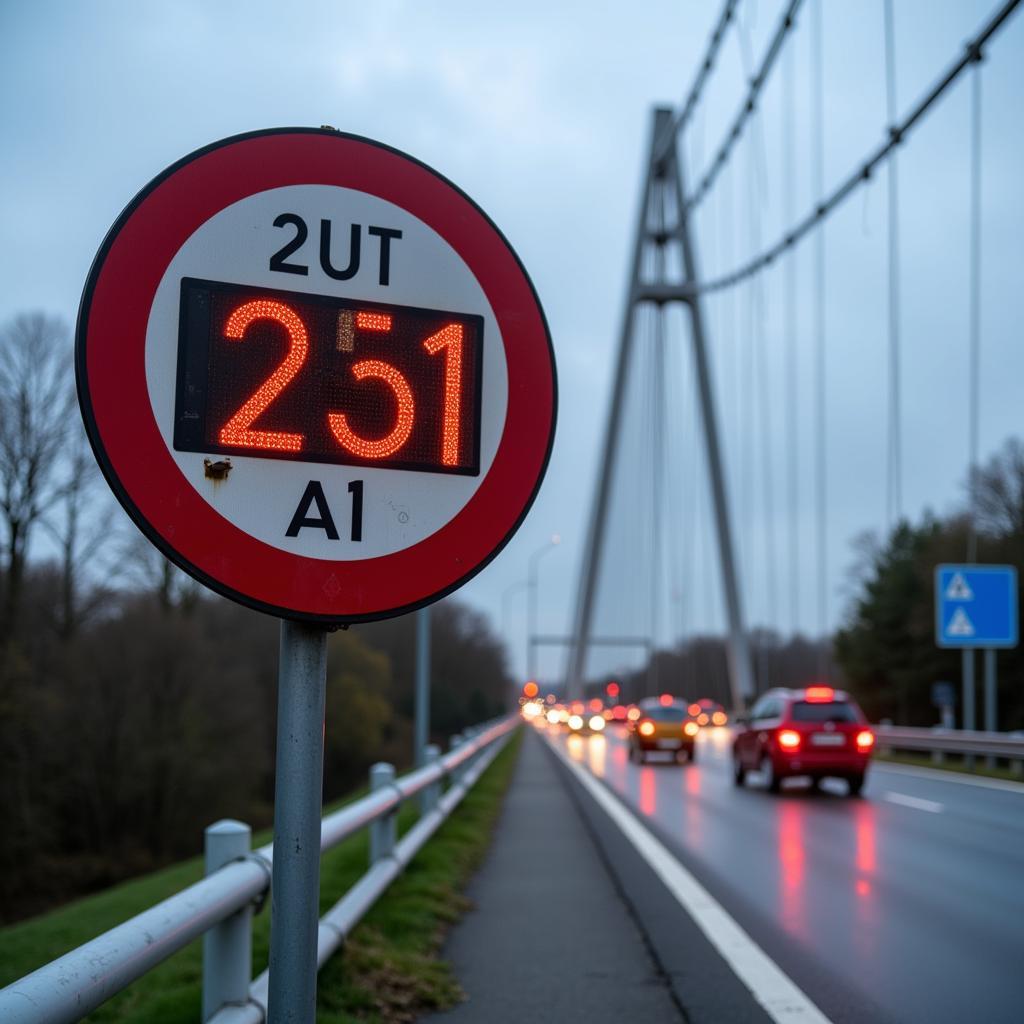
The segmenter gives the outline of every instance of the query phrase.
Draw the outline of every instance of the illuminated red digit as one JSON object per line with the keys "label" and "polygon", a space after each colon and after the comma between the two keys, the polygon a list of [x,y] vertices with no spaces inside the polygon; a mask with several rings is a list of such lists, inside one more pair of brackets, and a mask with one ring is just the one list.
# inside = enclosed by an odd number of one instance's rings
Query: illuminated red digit
{"label": "illuminated red digit", "polygon": [[403,447],[411,433],[415,416],[415,405],[412,392],[407,380],[394,366],[379,360],[364,360],[353,365],[352,372],[358,381],[370,378],[382,380],[391,388],[397,403],[397,411],[395,425],[389,434],[379,439],[366,439],[354,433],[348,425],[347,417],[342,413],[328,413],[328,421],[331,431],[342,446],[359,457],[369,459],[382,459],[393,455]]}
{"label": "illuminated red digit", "polygon": [[226,423],[220,431],[219,440],[222,445],[293,452],[298,452],[302,449],[303,435],[272,431],[249,430],[250,426],[269,406],[295,377],[306,360],[308,352],[308,336],[302,321],[292,309],[283,303],[269,300],[254,300],[241,305],[229,316],[224,335],[231,340],[242,340],[247,329],[254,321],[262,319],[272,320],[284,326],[288,333],[290,342],[289,352],[275,371],[251,396]]}
{"label": "illuminated red digit", "polygon": [[463,327],[458,324],[450,324],[425,340],[423,344],[429,354],[434,355],[443,350],[446,352],[445,369],[444,408],[442,434],[442,464],[448,466],[458,466],[460,443]]}
{"label": "illuminated red digit", "polygon": [[361,329],[365,330],[386,332],[391,330],[392,324],[392,316],[387,314],[361,311],[356,313],[356,326]]}

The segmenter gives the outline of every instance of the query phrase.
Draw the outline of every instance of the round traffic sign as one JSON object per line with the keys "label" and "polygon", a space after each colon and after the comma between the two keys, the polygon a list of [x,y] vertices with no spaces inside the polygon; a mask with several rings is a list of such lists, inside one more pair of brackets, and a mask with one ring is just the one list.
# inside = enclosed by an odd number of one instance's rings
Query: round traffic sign
{"label": "round traffic sign", "polygon": [[380,143],[328,129],[278,129],[236,136],[201,149],[165,170],[139,193],[110,230],[94,262],[83,294],[76,339],[77,390],[90,440],[109,484],[136,524],[167,557],[215,591],[265,612],[327,624],[365,621],[411,610],[450,592],[480,570],[514,534],[536,496],[549,457],[556,420],[556,375],[549,333],[534,287],[509,243],[481,209],[447,179],[418,161]]}

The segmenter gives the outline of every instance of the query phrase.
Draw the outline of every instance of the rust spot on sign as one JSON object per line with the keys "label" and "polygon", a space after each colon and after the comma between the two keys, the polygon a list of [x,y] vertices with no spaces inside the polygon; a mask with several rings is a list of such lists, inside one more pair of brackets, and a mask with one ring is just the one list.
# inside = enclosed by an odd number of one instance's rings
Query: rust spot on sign
{"label": "rust spot on sign", "polygon": [[226,480],[232,468],[231,459],[225,459],[214,462],[207,458],[204,458],[204,472],[206,478],[218,482]]}

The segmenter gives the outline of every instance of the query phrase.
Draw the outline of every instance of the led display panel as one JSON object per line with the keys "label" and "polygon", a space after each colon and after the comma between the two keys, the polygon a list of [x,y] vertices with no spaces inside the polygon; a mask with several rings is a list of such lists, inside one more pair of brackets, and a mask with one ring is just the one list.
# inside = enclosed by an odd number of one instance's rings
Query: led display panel
{"label": "led display panel", "polygon": [[470,475],[479,474],[483,320],[481,316],[184,278],[181,285],[174,434],[174,448],[184,451]]}

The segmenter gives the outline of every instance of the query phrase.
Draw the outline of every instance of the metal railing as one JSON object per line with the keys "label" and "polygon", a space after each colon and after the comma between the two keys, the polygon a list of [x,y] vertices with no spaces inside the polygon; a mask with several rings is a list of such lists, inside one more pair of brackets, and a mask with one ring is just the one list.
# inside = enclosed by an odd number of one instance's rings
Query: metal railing
{"label": "metal railing", "polygon": [[941,727],[920,728],[880,725],[875,727],[879,751],[883,754],[893,750],[900,750],[931,753],[933,763],[942,764],[946,754],[961,755],[969,759],[982,755],[991,764],[996,758],[1008,760],[1014,773],[1024,776],[1024,734],[966,730],[954,730]]}
{"label": "metal railing", "polygon": [[[268,971],[251,980],[251,917],[271,889],[272,843],[251,851],[249,826],[225,820],[206,829],[206,878],[0,990],[0,1020],[7,1024],[60,1024],[77,1021],[195,939],[203,935],[203,1020],[215,1024],[262,1024],[266,1019]],[[326,852],[365,828],[370,827],[370,870],[320,919],[317,953],[318,969],[338,949],[351,930],[455,808],[499,752],[520,719],[514,714],[454,736],[450,751],[442,756],[437,746],[427,747],[427,765],[397,779],[392,764],[375,764],[370,773],[371,793],[322,819],[321,852]],[[400,840],[396,840],[397,812],[404,802],[418,794],[422,815]],[[442,784],[447,777],[451,784],[442,794]]]}

